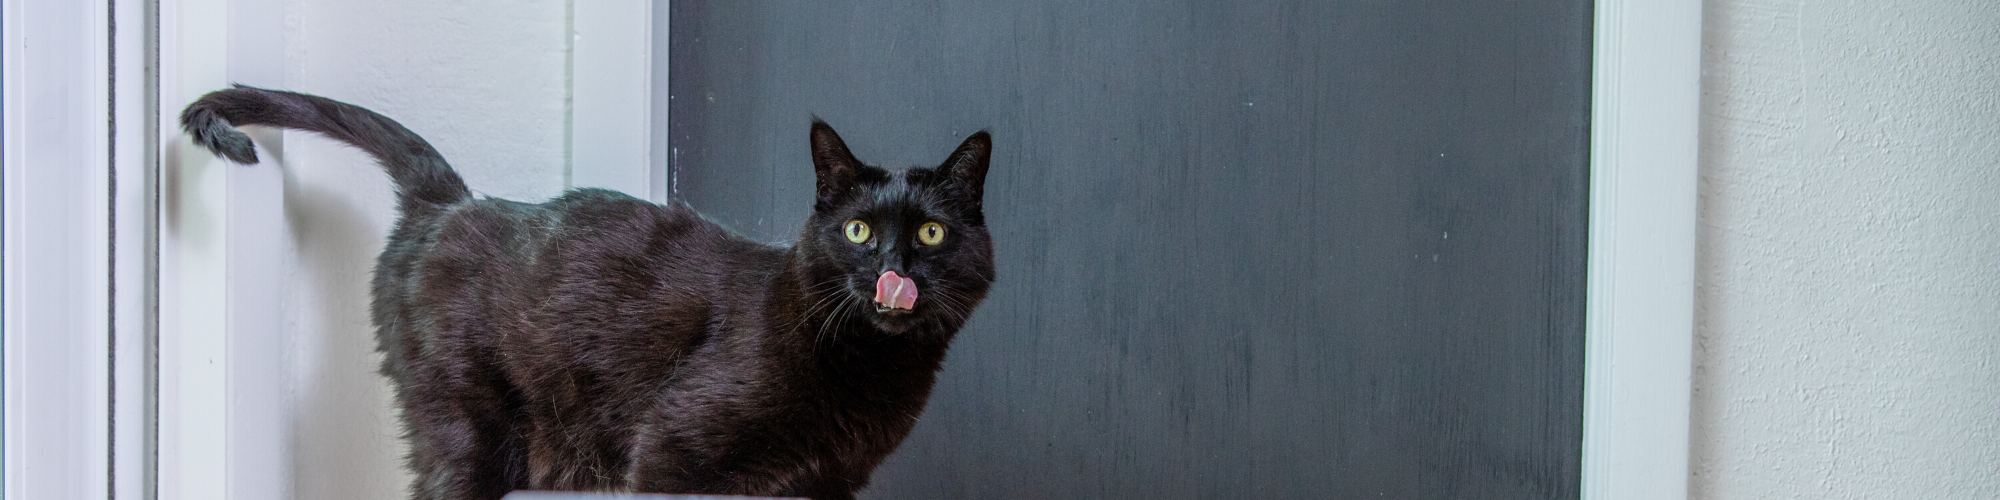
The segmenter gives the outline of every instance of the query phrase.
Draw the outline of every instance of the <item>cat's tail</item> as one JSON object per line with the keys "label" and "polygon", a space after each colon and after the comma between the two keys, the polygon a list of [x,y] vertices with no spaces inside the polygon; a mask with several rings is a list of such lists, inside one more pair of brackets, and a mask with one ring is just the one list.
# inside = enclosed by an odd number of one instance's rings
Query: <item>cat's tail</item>
{"label": "cat's tail", "polygon": [[248,137],[232,126],[263,125],[317,132],[359,148],[379,161],[393,180],[403,207],[415,202],[452,204],[472,197],[462,179],[436,150],[423,139],[391,119],[360,107],[316,96],[236,85],[232,88],[210,93],[189,105],[181,115],[182,126],[199,145],[238,163],[257,163],[257,156]]}

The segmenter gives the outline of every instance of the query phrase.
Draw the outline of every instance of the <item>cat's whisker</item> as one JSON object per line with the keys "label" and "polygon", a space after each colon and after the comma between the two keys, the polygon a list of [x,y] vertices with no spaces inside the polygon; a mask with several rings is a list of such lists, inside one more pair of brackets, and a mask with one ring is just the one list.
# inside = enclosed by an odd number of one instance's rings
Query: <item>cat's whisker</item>
{"label": "cat's whisker", "polygon": [[846,277],[837,276],[807,288],[807,297],[821,293],[826,293],[801,315],[790,329],[790,333],[795,333],[818,312],[823,308],[837,305],[836,299],[845,300],[851,294],[845,293]]}
{"label": "cat's whisker", "polygon": [[959,292],[948,289],[941,289],[942,297],[947,298],[953,304],[952,308],[958,322],[962,323],[969,320],[970,312],[973,306],[970,298]]}
{"label": "cat's whisker", "polygon": [[941,309],[954,316],[961,322],[968,318],[970,314],[966,311],[967,305],[967,298],[953,289],[949,281],[933,278],[931,294],[937,299],[936,303]]}
{"label": "cat's whisker", "polygon": [[814,314],[831,303],[831,301],[844,295],[843,293],[833,293],[825,296],[816,301],[814,305],[808,308],[796,321],[794,325],[791,329],[794,333],[812,318]]}
{"label": "cat's whisker", "polygon": [[824,341],[827,331],[833,319],[840,311],[846,307],[847,298],[838,296],[828,296],[831,298],[838,298],[829,307],[828,313],[822,319],[822,323],[816,332],[815,339],[816,344],[820,342]]}
{"label": "cat's whisker", "polygon": [[[843,294],[839,305],[826,319],[823,323],[820,332],[820,336],[824,337],[831,329],[833,338],[831,343],[837,343],[838,339],[838,331],[828,326],[837,327],[845,324],[845,318],[844,314],[849,310],[849,306],[853,303],[851,295]],[[835,318],[841,318],[837,322]]]}

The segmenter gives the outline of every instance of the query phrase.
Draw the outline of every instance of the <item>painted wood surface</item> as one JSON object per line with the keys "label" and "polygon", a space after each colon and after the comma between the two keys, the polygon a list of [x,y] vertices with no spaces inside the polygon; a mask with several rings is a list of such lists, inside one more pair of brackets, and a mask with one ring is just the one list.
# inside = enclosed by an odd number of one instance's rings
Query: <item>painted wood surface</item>
{"label": "painted wood surface", "polygon": [[1591,4],[1462,1],[1212,2],[1185,0],[1128,4],[1016,1],[949,4],[681,2],[671,12],[673,196],[760,241],[788,241],[802,229],[813,187],[805,127],[813,114],[836,126],[862,161],[891,166],[935,165],[969,132],[988,128],[996,140],[986,204],[999,258],[999,283],[956,342],[923,421],[862,495],[869,498],[1576,498],[1581,434]]}

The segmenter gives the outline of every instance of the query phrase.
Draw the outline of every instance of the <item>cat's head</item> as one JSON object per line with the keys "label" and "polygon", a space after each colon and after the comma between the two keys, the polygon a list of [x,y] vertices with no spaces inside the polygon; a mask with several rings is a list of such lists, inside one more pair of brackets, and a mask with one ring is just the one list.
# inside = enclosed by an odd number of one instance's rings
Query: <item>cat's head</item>
{"label": "cat's head", "polygon": [[983,186],[991,148],[989,135],[983,131],[970,135],[939,166],[888,170],[858,162],[832,127],[815,119],[811,132],[812,155],[817,177],[816,202],[799,246],[811,265],[809,289],[821,313],[845,305],[830,322],[862,321],[889,335],[910,332],[955,332],[984,298],[994,277],[991,242],[982,211]]}

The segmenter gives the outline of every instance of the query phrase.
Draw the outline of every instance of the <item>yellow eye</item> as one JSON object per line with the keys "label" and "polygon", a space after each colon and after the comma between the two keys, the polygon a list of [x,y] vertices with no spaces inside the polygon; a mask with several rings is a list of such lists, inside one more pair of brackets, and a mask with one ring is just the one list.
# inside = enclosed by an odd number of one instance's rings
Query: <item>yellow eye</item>
{"label": "yellow eye", "polygon": [[857,243],[864,243],[869,240],[871,234],[869,226],[864,222],[857,220],[848,221],[843,229],[846,236],[851,242]]}
{"label": "yellow eye", "polygon": [[942,242],[945,234],[945,229],[941,224],[934,222],[930,222],[919,227],[918,234],[918,238],[921,243],[925,245],[937,245]]}

